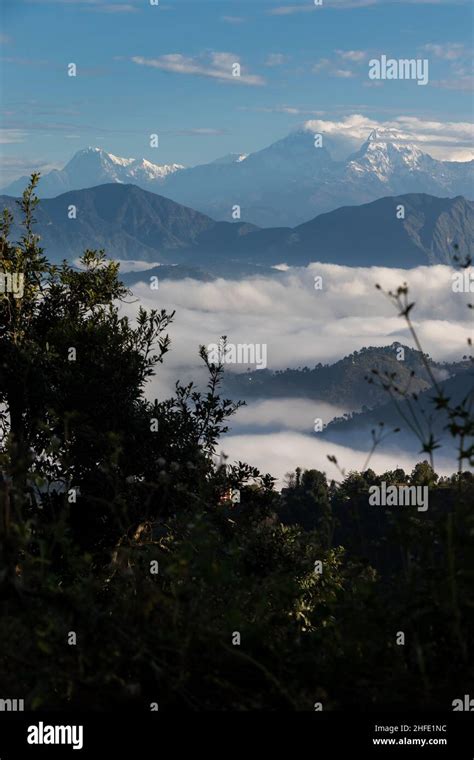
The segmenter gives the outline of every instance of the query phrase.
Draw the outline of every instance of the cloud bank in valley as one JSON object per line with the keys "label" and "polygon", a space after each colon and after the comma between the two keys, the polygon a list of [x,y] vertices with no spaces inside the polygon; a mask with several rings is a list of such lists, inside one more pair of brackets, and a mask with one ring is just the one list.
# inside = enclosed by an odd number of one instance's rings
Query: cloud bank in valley
{"label": "cloud bank in valley", "polygon": [[[290,431],[277,433],[248,435],[227,435],[220,443],[219,451],[224,453],[230,462],[238,460],[251,463],[263,472],[268,472],[277,478],[277,488],[284,486],[285,475],[299,466],[303,469],[316,469],[326,473],[328,479],[341,481],[343,477],[337,467],[327,459],[328,455],[336,456],[339,465],[347,474],[352,470],[360,471],[364,467],[371,444],[370,439],[360,441],[360,447],[357,449],[339,445]],[[410,473],[416,462],[426,459],[426,455],[413,456],[394,446],[384,448],[383,452],[377,450],[371,458],[368,466],[376,472],[381,473],[400,467]],[[451,474],[457,470],[455,459],[438,456],[435,461],[435,469],[438,474]]]}
{"label": "cloud bank in valley", "polygon": [[[169,331],[172,341],[171,350],[147,388],[149,397],[162,399],[172,395],[176,379],[186,382],[194,379],[202,388],[207,377],[198,355],[198,345],[214,343],[223,334],[236,343],[266,343],[268,347],[268,367],[272,370],[334,362],[362,347],[391,345],[394,341],[413,347],[413,341],[403,320],[386,297],[374,287],[378,283],[387,291],[407,282],[415,306],[412,315],[423,349],[438,361],[457,361],[468,353],[467,340],[473,333],[472,313],[467,307],[469,294],[452,292],[452,268],[442,265],[403,270],[383,268],[353,268],[315,263],[305,268],[288,270],[272,278],[254,278],[238,281],[219,279],[211,283],[191,280],[161,282],[156,292],[144,281],[133,288],[138,303],[122,305],[122,312],[133,315],[139,303],[147,308],[176,309],[175,320]],[[326,459],[331,452],[346,470],[362,468],[371,440],[350,441],[354,446],[340,446],[318,438],[312,432],[314,418],[321,417],[325,423],[348,410],[306,399],[271,399],[255,402],[241,409],[230,421],[230,433],[221,441],[220,448],[232,461],[240,459],[272,473],[282,482],[285,473],[297,466],[319,468],[335,478],[338,470]],[[395,439],[374,455],[370,467],[380,472],[400,466],[409,471],[423,456],[397,449]],[[437,470],[448,473],[456,470],[455,461],[437,457]],[[323,290],[314,290],[314,277],[323,277]],[[246,372],[247,366],[236,366],[225,370]]]}
{"label": "cloud bank in valley", "polygon": [[[420,267],[411,270],[391,269],[381,267],[355,268],[315,263],[305,268],[288,270],[272,278],[255,278],[238,281],[219,279],[213,282],[200,282],[190,279],[179,281],[161,281],[158,290],[151,290],[147,281],[134,286],[134,294],[146,308],[164,308],[177,311],[171,330],[172,351],[166,358],[167,367],[188,370],[200,365],[197,355],[199,345],[214,343],[222,334],[235,343],[266,343],[268,347],[268,367],[272,370],[323,363],[331,363],[365,346],[385,346],[397,341],[413,347],[413,342],[404,322],[388,299],[374,287],[378,282],[385,290],[394,289],[407,281],[411,298],[416,304],[412,314],[423,347],[436,361],[457,360],[467,353],[467,340],[472,334],[472,312],[467,307],[469,294],[452,292],[452,268],[443,265]],[[132,315],[136,312],[137,303],[122,306],[122,312]],[[322,290],[315,290],[314,277],[322,277]],[[236,371],[244,371],[248,368],[241,366]]]}

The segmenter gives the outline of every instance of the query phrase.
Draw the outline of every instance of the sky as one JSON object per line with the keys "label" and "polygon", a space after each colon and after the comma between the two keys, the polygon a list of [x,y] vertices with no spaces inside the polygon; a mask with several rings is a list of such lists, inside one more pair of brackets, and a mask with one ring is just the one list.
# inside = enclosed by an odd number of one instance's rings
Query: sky
{"label": "sky", "polygon": [[[474,157],[471,126],[473,113],[472,76],[473,5],[462,0],[326,0],[316,8],[313,1],[227,0],[158,0],[113,0],[3,0],[0,39],[1,120],[0,137],[1,186],[35,169],[61,168],[77,150],[92,145],[124,157],[144,157],[156,164],[179,163],[188,166],[211,161],[230,152],[247,153],[263,148],[308,121],[344,139],[338,149],[348,152],[362,142],[374,125],[395,126],[438,159],[467,160]],[[425,87],[412,80],[369,80],[369,60],[383,55],[394,58],[416,58],[429,60],[429,83]],[[159,134],[159,147],[150,147],[150,134]],[[240,77],[232,76],[233,63],[240,63]],[[76,77],[67,76],[70,62],[76,65]]]}

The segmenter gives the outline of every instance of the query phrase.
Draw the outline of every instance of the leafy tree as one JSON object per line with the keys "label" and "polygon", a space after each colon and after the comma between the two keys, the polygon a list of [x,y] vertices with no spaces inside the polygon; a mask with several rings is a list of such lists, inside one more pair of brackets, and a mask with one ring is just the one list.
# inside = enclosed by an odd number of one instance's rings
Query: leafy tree
{"label": "leafy tree", "polygon": [[[199,351],[210,375],[206,391],[178,383],[172,398],[147,401],[144,388],[171,346],[165,333],[173,314],[139,310],[136,324],[120,317],[118,304],[129,295],[119,280],[118,267],[101,252],[86,251],[81,271],[49,265],[32,230],[36,175],[21,200],[26,232],[18,243],[9,242],[10,217],[5,214],[0,239],[0,268],[25,274],[25,291],[20,299],[6,292],[0,301],[0,401],[2,432],[0,451],[0,677],[3,693],[25,699],[27,707],[148,710],[152,701],[168,709],[305,710],[322,700],[325,708],[359,709],[449,707],[455,694],[463,694],[474,674],[470,644],[474,628],[473,476],[461,471],[442,481],[427,461],[418,464],[409,478],[399,469],[378,476],[365,464],[362,472],[344,473],[342,482],[328,484],[324,472],[297,468],[281,495],[274,488],[274,478],[243,462],[216,461],[218,441],[238,405],[220,396],[223,368],[209,363],[204,348]],[[426,513],[368,508],[369,487],[384,480],[396,484],[409,482],[430,485],[430,510]],[[468,417],[456,432],[467,448]],[[395,633],[406,631],[406,647],[396,646]],[[235,505],[227,494],[237,488],[241,502]],[[76,646],[67,644],[71,631],[77,635]]]}

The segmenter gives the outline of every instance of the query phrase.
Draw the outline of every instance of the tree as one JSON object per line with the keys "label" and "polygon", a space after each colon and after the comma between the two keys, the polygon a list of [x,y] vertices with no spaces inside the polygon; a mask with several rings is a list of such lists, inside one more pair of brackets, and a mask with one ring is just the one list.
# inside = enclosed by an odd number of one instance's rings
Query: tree
{"label": "tree", "polygon": [[434,471],[428,461],[425,460],[416,464],[410,476],[410,481],[413,485],[428,486],[434,485],[438,479],[438,475]]}

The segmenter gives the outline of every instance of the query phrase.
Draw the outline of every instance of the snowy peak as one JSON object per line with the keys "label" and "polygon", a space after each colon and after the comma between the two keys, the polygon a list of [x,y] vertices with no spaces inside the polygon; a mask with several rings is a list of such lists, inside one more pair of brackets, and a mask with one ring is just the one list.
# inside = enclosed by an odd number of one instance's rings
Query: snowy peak
{"label": "snowy peak", "polygon": [[157,165],[143,158],[141,159],[130,159],[128,174],[129,174],[130,178],[141,179],[141,178],[146,179],[151,182],[157,180],[162,180],[171,174],[185,168],[184,166],[176,163],[163,165]]}
{"label": "snowy peak", "polygon": [[[55,169],[41,177],[39,188],[39,197],[54,197],[62,193],[110,183],[135,184],[143,189],[159,191],[160,187],[168,177],[185,168],[177,163],[162,165],[155,164],[143,158],[126,158],[117,156],[98,147],[89,146],[75,153],[75,154],[62,170]],[[15,196],[20,196],[28,182],[29,178],[24,176],[4,188],[3,192]]]}
{"label": "snowy peak", "polygon": [[[449,162],[436,160],[408,141],[406,133],[390,128],[372,130],[358,150],[343,160],[334,160],[327,148],[325,134],[319,135],[319,123],[307,122],[305,126],[250,154],[232,153],[211,162],[187,169],[176,163],[159,165],[145,158],[124,158],[91,146],[79,151],[61,171],[54,170],[41,178],[39,193],[42,198],[56,196],[67,191],[94,187],[110,183],[131,184],[164,196],[219,220],[231,221],[231,210],[237,202],[241,207],[242,219],[253,224],[272,227],[295,226],[338,207],[362,204],[385,197],[413,193],[425,193],[443,198],[461,195],[472,199],[474,183],[474,162]],[[28,177],[22,177],[2,191],[9,195],[20,196],[28,182]]]}
{"label": "snowy peak", "polygon": [[371,132],[368,138],[357,153],[348,159],[348,172],[358,174],[368,172],[382,182],[388,182],[395,175],[403,175],[407,173],[425,170],[427,164],[433,160],[414,145],[407,143],[403,135],[393,129],[376,129]]}
{"label": "snowy peak", "polygon": [[88,148],[78,151],[69,162],[64,169],[70,176],[74,185],[73,176],[84,171],[90,171],[94,169],[100,173],[100,180],[123,182],[130,182],[134,180],[154,181],[163,179],[170,174],[185,167],[178,164],[164,165],[157,165],[145,159],[119,157],[100,148],[88,146]]}
{"label": "snowy peak", "polygon": [[405,138],[401,132],[393,128],[376,128],[371,131],[367,140],[367,143],[376,142],[404,142]]}

